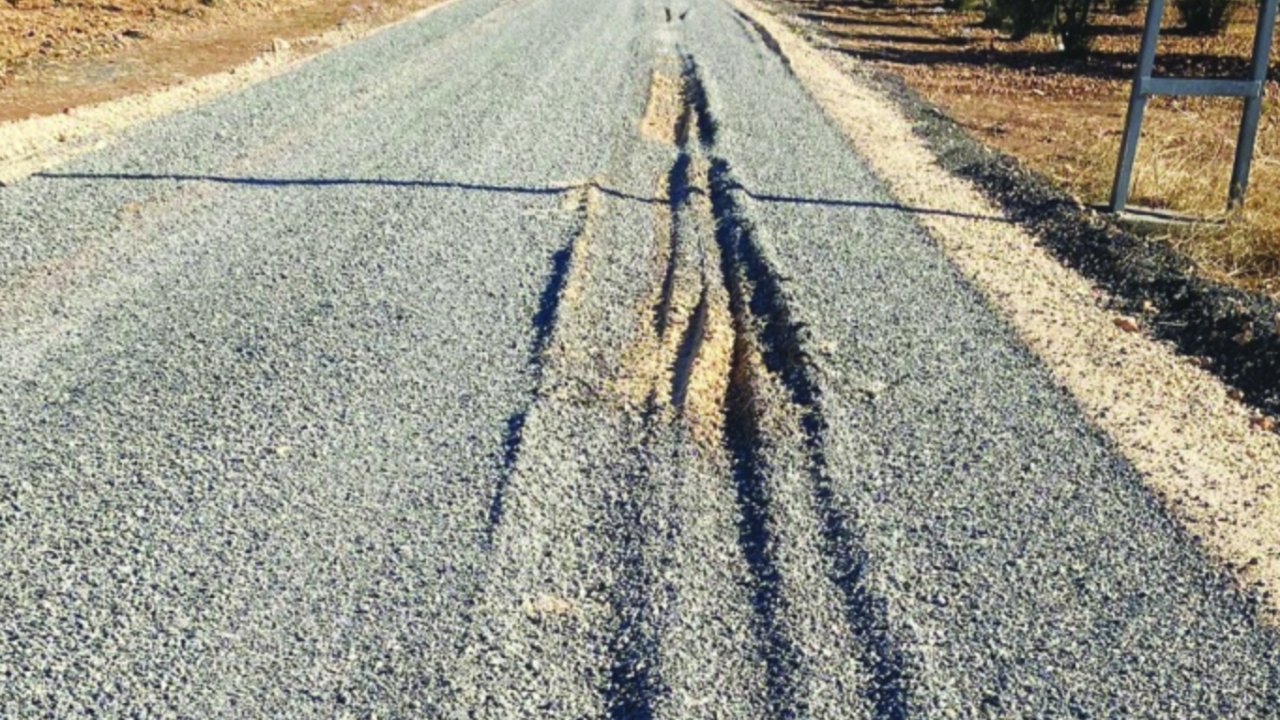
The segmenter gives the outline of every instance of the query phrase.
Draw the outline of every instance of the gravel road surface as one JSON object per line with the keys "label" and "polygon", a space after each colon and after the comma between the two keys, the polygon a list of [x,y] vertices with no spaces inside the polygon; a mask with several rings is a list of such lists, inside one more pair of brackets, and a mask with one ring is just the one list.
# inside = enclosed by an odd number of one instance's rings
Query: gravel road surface
{"label": "gravel road surface", "polygon": [[915,223],[920,210],[899,206],[802,89],[760,29],[720,0],[460,0],[257,86],[132,131],[111,147],[0,191],[0,717],[606,717],[610,718],[1275,717],[1280,703],[1278,640],[1226,580]]}

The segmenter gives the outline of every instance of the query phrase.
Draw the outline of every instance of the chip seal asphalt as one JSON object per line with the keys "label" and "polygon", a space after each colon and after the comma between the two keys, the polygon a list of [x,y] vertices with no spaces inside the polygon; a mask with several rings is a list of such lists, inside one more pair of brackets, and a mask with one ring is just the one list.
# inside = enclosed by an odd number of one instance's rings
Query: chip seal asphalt
{"label": "chip seal asphalt", "polygon": [[1280,677],[1276,636],[1163,511],[1142,482],[869,169],[770,48],[770,38],[721,0],[460,0],[243,91],[134,129],[113,145],[0,191],[0,716],[634,718],[1275,717]]}

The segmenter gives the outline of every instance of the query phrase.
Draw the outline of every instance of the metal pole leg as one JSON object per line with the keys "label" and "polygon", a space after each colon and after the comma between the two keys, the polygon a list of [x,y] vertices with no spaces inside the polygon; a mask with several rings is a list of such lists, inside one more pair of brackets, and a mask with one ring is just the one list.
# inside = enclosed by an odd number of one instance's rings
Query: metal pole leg
{"label": "metal pole leg", "polygon": [[[1117,212],[1123,210],[1127,201],[1130,187],[1132,168],[1135,159],[1146,102],[1146,84],[1152,72],[1160,24],[1165,6],[1165,0],[1150,0],[1145,22],[1138,62],[1135,72],[1133,84],[1110,202],[1110,211]],[[1267,0],[1273,3],[1277,0]]]}
{"label": "metal pole leg", "polygon": [[1243,114],[1239,132],[1229,191],[1228,209],[1233,210],[1242,206],[1247,189],[1252,157],[1261,110],[1261,97],[1250,97],[1245,100]]}
{"label": "metal pole leg", "polygon": [[1260,9],[1252,52],[1250,79],[1257,85],[1255,94],[1245,99],[1229,191],[1229,209],[1239,208],[1243,203],[1248,184],[1251,163],[1262,106],[1262,97],[1277,11],[1277,0],[1265,0]]}
{"label": "metal pole leg", "polygon": [[1125,127],[1109,206],[1110,212],[1117,213],[1123,210],[1127,202],[1131,181],[1132,168],[1135,158],[1146,101],[1146,97],[1140,94],[1136,84],[1132,91],[1126,116]]}

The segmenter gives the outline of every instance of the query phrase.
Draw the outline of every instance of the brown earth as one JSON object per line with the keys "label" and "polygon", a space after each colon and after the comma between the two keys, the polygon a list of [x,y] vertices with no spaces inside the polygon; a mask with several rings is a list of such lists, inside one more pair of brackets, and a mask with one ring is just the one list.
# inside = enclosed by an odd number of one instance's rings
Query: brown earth
{"label": "brown earth", "polygon": [[393,21],[439,0],[0,0],[0,122],[56,113],[70,108],[154,90],[215,72],[232,69],[260,55],[289,46],[292,51],[306,52],[318,35],[347,25],[370,26]]}
{"label": "brown earth", "polygon": [[[1121,16],[1102,8],[1096,15],[1097,34],[1091,58],[1071,61],[1054,51],[1054,37],[1040,34],[1015,43],[999,31],[982,27],[981,11],[950,11],[930,0],[899,0],[885,5],[848,1],[794,0],[789,7],[803,19],[817,25],[837,49],[900,75],[909,86],[943,108],[975,136],[1046,175],[1087,204],[1104,204],[1109,196],[1144,11]],[[1149,106],[1135,171],[1131,203],[1222,220],[1241,101],[1211,98],[1155,98]],[[1274,69],[1267,88],[1247,207],[1221,224],[1201,224],[1165,238],[1197,262],[1208,276],[1280,297],[1280,119],[1275,99],[1280,93]],[[1200,76],[1243,76],[1246,72],[1256,16],[1253,7],[1240,7],[1225,34],[1203,38],[1178,32],[1176,10],[1167,12],[1157,55],[1157,74]]]}

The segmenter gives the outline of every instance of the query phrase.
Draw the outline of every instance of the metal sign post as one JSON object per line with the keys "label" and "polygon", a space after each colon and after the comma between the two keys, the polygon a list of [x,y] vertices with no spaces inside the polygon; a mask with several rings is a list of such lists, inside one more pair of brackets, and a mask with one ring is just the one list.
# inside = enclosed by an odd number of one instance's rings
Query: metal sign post
{"label": "metal sign post", "polygon": [[1237,97],[1245,100],[1239,131],[1229,193],[1228,209],[1237,208],[1242,204],[1247,187],[1251,161],[1261,112],[1262,98],[1277,12],[1277,0],[1261,0],[1248,79],[1151,77],[1160,25],[1165,9],[1165,0],[1150,0],[1148,7],[1109,207],[1112,212],[1122,212],[1127,202],[1142,120],[1148,98],[1155,95]]}

